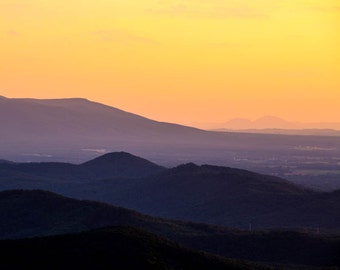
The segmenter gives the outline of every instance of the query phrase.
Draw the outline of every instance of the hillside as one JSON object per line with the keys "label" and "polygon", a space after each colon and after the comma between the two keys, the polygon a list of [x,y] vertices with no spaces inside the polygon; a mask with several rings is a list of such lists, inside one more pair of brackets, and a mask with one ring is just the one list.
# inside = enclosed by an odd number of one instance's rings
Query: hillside
{"label": "hillside", "polygon": [[[1,98],[0,103],[0,135],[2,139],[1,151],[10,157],[32,159],[45,159],[52,155],[56,157],[60,156],[73,156],[75,152],[82,161],[88,156],[92,156],[103,149],[112,149],[139,150],[154,144],[159,147],[167,142],[171,143],[187,143],[200,140],[209,132],[174,124],[158,122],[108,106],[80,98],[68,99],[49,99],[45,100],[33,99],[19,99]],[[18,146],[14,149],[8,146],[14,143]]]}
{"label": "hillside", "polygon": [[324,229],[339,230],[340,226],[340,198],[336,193],[322,193],[314,192],[292,184],[285,180],[271,176],[267,176],[243,170],[229,168],[204,165],[187,164],[168,170],[156,175],[134,182],[127,188],[127,181],[122,182],[116,179],[108,180],[96,186],[91,184],[87,187],[86,198],[101,200],[152,215],[175,219],[216,224],[247,229],[250,223],[255,228],[315,228],[320,227]]}
{"label": "hillside", "polygon": [[[52,238],[25,240],[17,242],[0,241],[0,248],[3,260],[1,260],[2,266],[10,261],[15,256],[23,256],[21,260],[14,260],[18,262],[22,261],[34,263],[37,255],[48,253],[44,258],[50,258],[53,262],[54,258],[49,256],[55,252],[64,256],[76,255],[70,251],[76,249],[79,256],[85,253],[89,255],[101,252],[109,252],[106,247],[122,249],[126,252],[125,248],[132,250],[141,244],[138,239],[143,239],[143,250],[151,248],[153,239],[157,239],[168,246],[169,241],[162,240],[163,236],[184,246],[197,250],[205,251],[229,258],[271,263],[303,265],[325,266],[340,265],[338,256],[340,249],[340,240],[339,235],[320,235],[304,232],[280,231],[255,231],[251,232],[204,224],[192,223],[162,219],[143,215],[133,211],[96,202],[75,200],[45,191],[32,191],[14,190],[12,191],[0,192],[0,238],[21,238],[80,232],[111,226],[131,226],[139,229],[131,229],[132,236],[137,231],[141,238],[134,236],[129,240],[112,243],[112,237],[111,233],[118,229],[106,229],[92,233],[73,236],[68,235]],[[146,236],[140,229],[151,232],[159,236]],[[59,248],[65,250],[65,253],[59,252]],[[102,242],[105,238],[111,240],[107,242]],[[137,254],[131,254],[131,256],[142,256]],[[123,232],[131,230],[123,228]],[[87,249],[92,245],[91,251]],[[131,241],[138,241],[132,244]],[[131,236],[130,232],[126,236]]]}
{"label": "hillside", "polygon": [[78,165],[63,163],[24,163],[0,164],[0,190],[19,189],[42,189],[56,192],[69,197],[99,201],[136,210],[150,215],[182,220],[208,223],[247,229],[251,223],[254,228],[311,228],[315,230],[318,226],[323,230],[340,230],[340,199],[337,192],[329,193],[315,192],[293,184],[281,178],[270,176],[233,168],[205,165],[200,166],[190,163],[170,169],[166,169],[141,158],[125,153],[109,153],[91,161]]}
{"label": "hillside", "polygon": [[151,175],[165,170],[166,169],[142,158],[123,152],[117,153],[109,153],[84,163],[79,166],[80,168],[90,172],[94,173],[96,178],[101,179],[105,178],[114,177],[122,177],[139,178]]}
{"label": "hillside", "polygon": [[46,191],[34,191],[15,190],[0,192],[0,239],[9,238],[16,238],[40,236],[78,232],[107,226],[120,225],[142,225],[148,222],[152,225],[152,219],[132,211],[100,203],[74,200]]}
{"label": "hillside", "polygon": [[34,269],[73,269],[177,269],[203,269],[221,269],[230,270],[271,269],[271,268],[253,264],[229,260],[184,248],[163,238],[139,229],[124,227],[113,227],[113,228],[85,233],[44,238],[10,241],[0,241],[0,251],[2,255],[2,259],[0,265],[1,269],[22,269],[22,267]]}
{"label": "hillside", "polygon": [[165,170],[165,168],[142,158],[123,152],[117,152],[113,153],[108,153],[79,165],[67,163],[49,162],[32,162],[28,163],[0,162],[0,189],[27,188],[49,189],[59,185],[80,183],[107,178],[123,177],[128,178],[137,178],[149,176]]}

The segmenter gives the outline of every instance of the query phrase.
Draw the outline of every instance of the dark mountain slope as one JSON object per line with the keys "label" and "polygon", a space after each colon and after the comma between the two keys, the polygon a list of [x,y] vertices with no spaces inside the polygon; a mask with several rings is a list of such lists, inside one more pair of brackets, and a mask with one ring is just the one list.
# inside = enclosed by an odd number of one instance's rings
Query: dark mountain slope
{"label": "dark mountain slope", "polygon": [[211,223],[242,228],[248,228],[250,222],[254,228],[313,227],[321,226],[328,229],[340,229],[340,197],[330,193],[319,193],[310,191],[292,184],[282,179],[258,174],[242,170],[214,166],[187,164],[141,180],[133,182],[128,186],[128,181],[120,182],[116,179],[107,180],[96,187],[92,184],[88,186],[84,196],[91,199],[100,200],[136,210],[147,214],[169,218],[199,222]]}
{"label": "dark mountain slope", "polygon": [[320,227],[324,229],[340,230],[340,197],[336,193],[321,193],[313,192],[292,184],[280,178],[263,175],[239,169],[206,165],[200,166],[191,163],[167,170],[146,160],[122,152],[107,154],[91,161],[78,165],[59,163],[42,163],[0,164],[0,190],[17,189],[43,189],[59,193],[74,198],[95,200],[133,209],[143,213],[166,218],[208,223],[236,227],[246,229],[251,223],[254,228],[313,228]]}
{"label": "dark mountain slope", "polygon": [[187,249],[160,237],[142,230],[128,227],[114,227],[109,229],[78,234],[34,239],[10,241],[0,241],[0,251],[3,259],[0,262],[0,267],[4,269],[23,269],[21,267],[37,269],[48,269],[52,267],[55,269],[168,269],[189,269],[222,269],[235,270],[240,269],[244,270],[251,269],[269,269],[271,268],[248,263],[248,264],[240,262],[228,260],[215,256]]}
{"label": "dark mountain slope", "polygon": [[336,266],[340,267],[340,235],[325,235],[308,232],[290,231],[257,231],[249,232],[241,231],[230,231],[224,232],[211,231],[197,235],[183,236],[177,241],[187,246],[197,249],[203,250],[230,258],[247,259],[247,260],[263,262],[273,262],[282,264],[286,264],[324,266]]}
{"label": "dark mountain slope", "polygon": [[[338,255],[340,244],[339,236],[333,235],[318,235],[307,233],[276,231],[248,232],[203,224],[181,222],[145,216],[136,212],[96,202],[74,200],[44,191],[17,191],[0,192],[0,238],[19,238],[78,232],[108,226],[130,226],[141,228],[180,243],[190,248],[197,249],[232,258],[237,258],[272,263],[295,264],[323,266],[339,265]],[[0,241],[0,246],[6,247]]]}
{"label": "dark mountain slope", "polygon": [[134,212],[100,203],[72,200],[47,191],[27,191],[17,190],[15,191],[5,191],[0,193],[0,238],[11,238],[41,236],[45,235],[60,234],[82,231],[112,225],[117,225],[126,224],[133,225],[139,222],[143,223],[147,218]]}
{"label": "dark mountain slope", "polygon": [[174,179],[182,179],[181,183],[183,184],[189,181],[189,184],[196,184],[201,182],[205,179],[213,178],[217,180],[211,183],[228,185],[229,188],[236,189],[240,189],[244,192],[274,193],[279,194],[283,193],[298,194],[305,194],[310,192],[309,190],[293,184],[288,181],[281,178],[260,174],[245,170],[220,166],[206,165],[199,166],[193,163],[190,163],[181,165],[163,172],[152,178],[155,179],[165,179],[161,181],[167,181],[174,182]]}

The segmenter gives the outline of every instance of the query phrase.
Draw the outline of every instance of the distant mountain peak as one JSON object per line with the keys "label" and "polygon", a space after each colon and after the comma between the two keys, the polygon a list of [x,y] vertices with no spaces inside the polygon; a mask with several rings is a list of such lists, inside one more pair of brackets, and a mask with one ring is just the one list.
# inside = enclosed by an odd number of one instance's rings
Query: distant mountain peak
{"label": "distant mountain peak", "polygon": [[266,120],[270,120],[281,121],[288,122],[282,118],[276,116],[270,115],[266,115],[264,116],[263,116],[255,120],[254,123],[255,121]]}
{"label": "distant mountain peak", "polygon": [[248,119],[239,118],[233,119],[232,119],[224,124],[224,128],[233,129],[255,129],[276,128],[289,128],[296,127],[296,123],[288,121],[279,117],[270,115],[266,115],[264,116],[259,118],[252,121]]}

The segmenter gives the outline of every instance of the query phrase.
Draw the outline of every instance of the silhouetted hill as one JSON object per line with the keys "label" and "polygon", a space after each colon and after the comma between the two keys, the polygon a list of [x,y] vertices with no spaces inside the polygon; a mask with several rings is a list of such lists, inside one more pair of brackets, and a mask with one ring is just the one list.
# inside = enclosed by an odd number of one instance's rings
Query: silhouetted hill
{"label": "silhouetted hill", "polygon": [[89,184],[81,196],[95,200],[102,200],[107,202],[136,210],[151,215],[183,220],[216,224],[241,228],[248,228],[250,223],[256,228],[315,228],[319,226],[325,229],[340,230],[340,198],[332,193],[317,193],[292,184],[285,180],[275,177],[263,175],[243,170],[205,165],[199,166],[192,164],[186,164],[139,181],[122,181],[115,179],[102,181],[99,185]]}
{"label": "silhouetted hill", "polygon": [[166,178],[170,180],[174,178],[181,178],[185,177],[193,179],[193,184],[196,184],[197,179],[214,177],[222,182],[221,183],[229,185],[230,188],[241,188],[243,192],[254,191],[258,192],[281,193],[287,193],[285,192],[303,194],[310,192],[306,189],[295,185],[286,180],[277,177],[260,174],[245,170],[235,168],[223,167],[221,166],[205,165],[200,166],[193,163],[187,163],[165,171],[157,175],[156,177]]}
{"label": "silhouetted hill", "polygon": [[136,177],[138,178],[148,176],[162,171],[164,168],[142,158],[134,156],[128,153],[123,152],[115,153],[109,153],[99,157],[95,159],[84,163],[79,166],[95,174],[97,178],[122,177]]}
{"label": "silhouetted hill", "polygon": [[[109,226],[132,226],[147,229],[153,232],[171,236],[176,234],[199,233],[201,229],[194,226],[189,223],[174,221],[143,215],[135,211],[113,206],[108,204],[92,201],[71,199],[48,191],[38,190],[10,190],[0,192],[0,239],[11,238],[22,238],[79,232]],[[209,227],[202,224],[202,228]]]}
{"label": "silhouetted hill", "polygon": [[[340,265],[337,254],[340,250],[340,240],[338,235],[327,235],[302,232],[276,231],[256,231],[248,232],[210,225],[168,220],[142,215],[136,212],[96,202],[75,200],[45,191],[31,191],[15,190],[11,191],[0,192],[0,238],[18,238],[80,232],[107,226],[131,226],[145,230],[170,239],[190,248],[208,252],[230,258],[236,258],[261,262],[287,264],[323,266],[331,266]],[[117,229],[105,229],[92,233],[86,233],[73,236],[63,236],[51,238],[26,240],[16,242],[8,241],[0,241],[1,262],[0,266],[6,265],[16,256],[18,262],[37,262],[35,257],[39,255],[47,260],[55,261],[55,257],[48,257],[58,253],[60,260],[64,256],[79,255],[76,260],[85,255],[92,257],[98,254],[109,252],[106,248],[115,249],[115,253],[123,252],[131,248],[130,259],[140,255],[132,253],[137,244],[144,255],[151,248],[153,239],[160,239],[163,244],[173,244],[157,236],[151,236],[145,237],[146,233],[131,228],[133,237],[129,239],[117,239],[113,243],[109,244],[113,239],[109,234]],[[143,239],[144,247],[139,246],[138,239]],[[100,244],[105,237],[111,241]],[[138,233],[141,238],[135,236],[134,232]],[[59,252],[59,248],[67,253]],[[104,265],[111,265],[109,261]],[[92,245],[91,251],[87,249]],[[30,247],[31,252],[26,250]]]}
{"label": "silhouetted hill", "polygon": [[254,228],[313,228],[320,227],[326,230],[340,230],[340,197],[333,193],[318,193],[300,187],[280,178],[259,174],[244,170],[207,165],[199,166],[191,163],[170,169],[166,169],[142,159],[126,153],[112,153],[80,165],[57,163],[0,164],[0,190],[17,189],[43,189],[59,193],[74,198],[95,200],[133,209],[146,214],[168,218],[216,224],[241,228],[248,228],[250,222]]}
{"label": "silhouetted hill", "polygon": [[241,231],[217,232],[212,230],[204,234],[189,236],[184,236],[178,241],[187,246],[224,256],[228,258],[235,258],[261,262],[282,264],[283,265],[310,265],[305,269],[312,269],[312,265],[322,267],[340,266],[340,260],[338,255],[340,254],[340,238],[339,234],[335,235],[322,235],[308,232],[276,230],[277,231]]}
{"label": "silhouetted hill", "polygon": [[64,163],[51,162],[41,163],[16,163],[10,162],[0,163],[0,190],[9,189],[44,189],[56,191],[60,191],[62,187],[66,187],[68,184],[83,183],[104,178],[113,178],[118,177],[133,178],[149,176],[157,173],[165,169],[165,168],[139,157],[123,152],[117,153],[109,153],[79,165]]}
{"label": "silhouetted hill", "polygon": [[4,269],[20,269],[24,268],[39,269],[149,269],[218,269],[239,270],[256,269],[271,269],[271,268],[253,264],[229,260],[219,257],[187,249],[165,239],[142,230],[128,227],[113,227],[113,228],[85,233],[70,235],[25,240],[7,241],[0,241],[0,250],[2,257],[0,261],[0,267]]}
{"label": "silhouetted hill", "polygon": [[40,236],[85,231],[91,229],[115,225],[130,225],[143,224],[149,219],[133,211],[130,211],[101,203],[74,200],[46,191],[33,191],[15,190],[13,191],[6,191],[0,192],[0,238],[14,238]]}

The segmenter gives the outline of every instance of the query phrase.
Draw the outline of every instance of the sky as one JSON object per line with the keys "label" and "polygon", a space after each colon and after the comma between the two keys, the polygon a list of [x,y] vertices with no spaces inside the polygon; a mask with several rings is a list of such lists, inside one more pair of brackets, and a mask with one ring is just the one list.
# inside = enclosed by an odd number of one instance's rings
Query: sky
{"label": "sky", "polygon": [[95,0],[0,0],[0,95],[13,98],[18,97],[49,98],[83,97],[157,120],[192,125],[203,123],[216,123],[239,117],[253,120],[265,115],[272,115],[292,121],[317,122],[340,122],[340,0]]}

